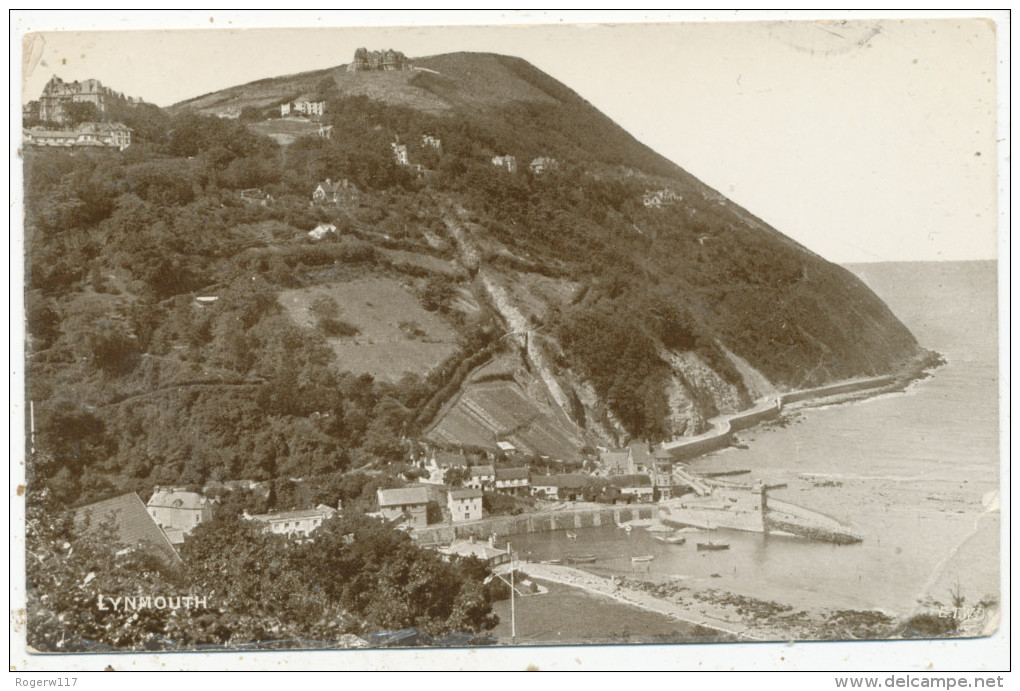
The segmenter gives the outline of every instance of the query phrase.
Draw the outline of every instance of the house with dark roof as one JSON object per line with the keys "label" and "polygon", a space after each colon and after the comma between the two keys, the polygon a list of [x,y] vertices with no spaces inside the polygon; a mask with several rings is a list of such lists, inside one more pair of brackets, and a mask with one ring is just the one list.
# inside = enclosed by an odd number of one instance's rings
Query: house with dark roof
{"label": "house with dark roof", "polygon": [[493,465],[479,465],[470,467],[468,472],[469,476],[464,484],[468,487],[487,490],[493,488],[495,481],[495,471]]}
{"label": "house with dark roof", "polygon": [[483,494],[481,490],[476,488],[457,488],[448,491],[447,500],[447,508],[453,522],[476,520],[482,518],[482,502]]}
{"label": "house with dark roof", "polygon": [[88,505],[76,510],[74,516],[75,527],[81,534],[102,535],[103,527],[108,524],[113,527],[113,539],[129,548],[141,550],[155,556],[171,566],[183,566],[183,562],[173,545],[149,513],[137,494],[133,492],[115,498]]}
{"label": "house with dark roof", "polygon": [[215,511],[215,502],[196,492],[190,492],[182,488],[164,487],[156,486],[152,495],[146,505],[149,514],[164,531],[174,544],[180,544],[189,533],[199,524],[213,519]]}
{"label": "house with dark roof", "polygon": [[610,478],[610,483],[619,490],[622,495],[633,497],[640,501],[652,501],[654,492],[651,476],[644,474],[631,474],[629,475],[623,475]]}
{"label": "house with dark roof", "polygon": [[557,475],[537,475],[531,477],[531,491],[533,495],[545,497],[551,499],[559,499],[567,501],[576,501],[583,497],[583,490],[591,484],[591,477],[581,474],[561,474]]}
{"label": "house with dark roof", "polygon": [[600,464],[603,475],[610,476],[632,474],[636,472],[633,454],[631,448],[605,452],[601,454]]}
{"label": "house with dark roof", "polygon": [[428,526],[427,513],[427,508],[429,500],[429,494],[427,488],[420,486],[403,488],[389,489],[377,489],[377,496],[381,515],[385,518],[392,521],[401,521],[413,528]]}
{"label": "house with dark roof", "polygon": [[497,467],[495,470],[494,487],[497,492],[515,495],[524,494],[528,494],[530,490],[530,473],[529,469],[525,467],[519,468],[501,468]]}
{"label": "house with dark roof", "polygon": [[356,187],[345,178],[337,181],[332,181],[329,177],[327,179],[318,183],[312,195],[313,202],[323,204],[341,204],[349,201],[355,198],[357,193]]}
{"label": "house with dark roof", "polygon": [[540,175],[558,167],[558,160],[548,157],[539,157],[534,159],[533,159],[529,165],[531,172],[535,175]]}

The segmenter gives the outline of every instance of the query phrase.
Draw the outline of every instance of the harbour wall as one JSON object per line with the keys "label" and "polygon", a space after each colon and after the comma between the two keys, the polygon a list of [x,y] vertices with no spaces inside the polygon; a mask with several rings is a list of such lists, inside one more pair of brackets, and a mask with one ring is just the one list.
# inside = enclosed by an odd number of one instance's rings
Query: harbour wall
{"label": "harbour wall", "polygon": [[448,523],[415,530],[414,537],[421,545],[447,544],[457,539],[475,538],[482,541],[494,534],[498,537],[519,534],[560,530],[570,530],[611,525],[633,520],[655,518],[658,507],[651,505],[637,506],[610,506],[593,508],[569,509],[558,511],[496,517],[460,524]]}
{"label": "harbour wall", "polygon": [[686,460],[727,447],[731,442],[731,437],[734,432],[750,428],[764,421],[777,418],[786,405],[816,398],[838,395],[893,385],[898,381],[897,377],[891,375],[838,383],[825,386],[784,393],[759,404],[750,410],[719,418],[712,430],[696,437],[664,443],[661,448],[668,453],[671,460]]}

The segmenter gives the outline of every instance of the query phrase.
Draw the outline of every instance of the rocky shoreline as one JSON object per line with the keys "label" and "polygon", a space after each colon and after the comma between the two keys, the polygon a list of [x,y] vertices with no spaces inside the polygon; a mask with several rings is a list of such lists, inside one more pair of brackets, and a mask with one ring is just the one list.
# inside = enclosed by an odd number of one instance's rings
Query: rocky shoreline
{"label": "rocky shoreline", "polygon": [[571,567],[545,564],[528,564],[523,568],[534,578],[574,587],[627,604],[664,615],[680,622],[701,626],[718,632],[720,641],[862,640],[888,638],[895,635],[897,620],[878,610],[795,610],[792,606],[714,589],[697,589],[675,581],[652,582],[620,577],[604,577]]}

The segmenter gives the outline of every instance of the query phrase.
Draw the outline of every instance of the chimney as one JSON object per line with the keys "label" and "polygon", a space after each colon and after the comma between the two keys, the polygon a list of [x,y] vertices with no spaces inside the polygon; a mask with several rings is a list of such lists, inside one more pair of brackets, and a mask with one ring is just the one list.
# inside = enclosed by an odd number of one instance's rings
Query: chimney
{"label": "chimney", "polygon": [[337,501],[337,505],[336,507],[338,512],[342,512],[342,499],[338,499]]}
{"label": "chimney", "polygon": [[469,542],[474,545],[476,540],[474,535],[473,534],[469,536]]}
{"label": "chimney", "polygon": [[495,533],[491,533],[489,537],[488,542],[489,546],[495,548],[495,543],[496,537]]}

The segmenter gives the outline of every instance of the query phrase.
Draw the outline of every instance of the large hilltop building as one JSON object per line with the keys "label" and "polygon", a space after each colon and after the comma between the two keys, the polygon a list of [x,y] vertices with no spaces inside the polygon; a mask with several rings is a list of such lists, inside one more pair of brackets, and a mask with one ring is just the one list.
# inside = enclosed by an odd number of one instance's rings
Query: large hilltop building
{"label": "large hilltop building", "polygon": [[389,49],[382,51],[369,51],[363,47],[356,50],[353,61],[347,66],[347,71],[351,72],[366,71],[399,71],[412,69],[412,64],[402,52]]}
{"label": "large hilltop building", "polygon": [[[89,103],[95,106],[100,114],[105,114],[111,102],[120,101],[133,105],[141,103],[141,99],[130,98],[105,86],[97,79],[89,79],[82,81],[65,82],[55,74],[46,85],[38,101],[38,118],[45,122],[64,123],[70,119],[67,109],[68,105]],[[31,112],[35,112],[34,105]]]}

